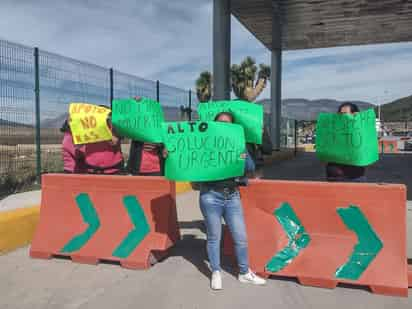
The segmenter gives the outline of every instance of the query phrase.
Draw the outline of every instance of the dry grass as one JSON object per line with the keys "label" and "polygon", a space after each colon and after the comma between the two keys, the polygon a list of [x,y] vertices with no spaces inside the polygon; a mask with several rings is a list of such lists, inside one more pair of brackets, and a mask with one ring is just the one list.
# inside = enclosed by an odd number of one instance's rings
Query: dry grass
{"label": "dry grass", "polygon": [[[2,196],[31,189],[35,185],[36,177],[36,152],[35,145],[20,145],[10,146],[0,145],[0,196]],[[63,171],[63,163],[61,157],[61,145],[42,145],[41,151],[42,165],[42,172],[59,172]]]}
{"label": "dry grass", "polygon": [[[35,144],[35,128],[25,127],[0,126],[0,145],[10,145]],[[63,135],[59,129],[41,129],[40,132],[41,140],[41,144],[58,144],[62,139]]]}
{"label": "dry grass", "polygon": [[[31,144],[1,145],[0,143],[0,198],[6,195],[32,189],[35,184],[36,178],[36,144]],[[61,144],[41,144],[41,153],[42,173],[63,172],[63,162],[61,152]],[[129,153],[130,146],[129,144],[122,144],[122,150],[126,161]]]}

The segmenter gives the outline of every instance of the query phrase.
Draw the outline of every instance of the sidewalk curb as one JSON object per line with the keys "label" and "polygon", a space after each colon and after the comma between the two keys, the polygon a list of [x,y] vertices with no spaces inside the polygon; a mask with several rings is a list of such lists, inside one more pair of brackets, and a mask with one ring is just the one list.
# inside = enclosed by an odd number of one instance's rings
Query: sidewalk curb
{"label": "sidewalk curb", "polygon": [[[4,211],[0,211],[0,255],[8,253],[21,247],[23,247],[31,243],[40,215],[40,206],[36,206],[28,205],[30,206]],[[190,182],[176,182],[176,194],[187,192],[192,190]]]}
{"label": "sidewalk curb", "polygon": [[[23,247],[31,243],[40,215],[40,206],[29,205],[26,207],[20,207],[12,210],[0,211],[0,255],[7,253],[21,247]],[[274,161],[279,160],[287,160],[293,158],[293,151],[282,151],[273,153],[271,156],[265,156],[264,165],[270,164]],[[192,191],[191,182],[176,182],[176,194],[179,194]]]}
{"label": "sidewalk curb", "polygon": [[187,192],[192,190],[191,183],[189,182],[176,182],[176,194],[183,193]]}
{"label": "sidewalk curb", "polygon": [[29,244],[31,241],[36,227],[39,220],[40,206],[28,206],[30,207],[6,211],[0,213],[0,255],[4,254]]}

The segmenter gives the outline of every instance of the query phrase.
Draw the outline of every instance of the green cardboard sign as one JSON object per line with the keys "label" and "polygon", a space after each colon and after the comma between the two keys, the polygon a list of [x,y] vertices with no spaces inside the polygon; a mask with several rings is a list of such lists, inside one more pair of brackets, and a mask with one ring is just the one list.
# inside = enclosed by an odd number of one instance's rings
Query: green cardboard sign
{"label": "green cardboard sign", "polygon": [[220,180],[243,175],[244,171],[245,159],[241,158],[241,154],[245,153],[245,141],[243,128],[239,125],[220,122],[169,122],[163,124],[163,140],[168,153],[165,165],[165,177],[172,180],[185,181],[211,181]]}
{"label": "green cardboard sign", "polygon": [[164,121],[163,111],[160,104],[153,100],[146,98],[141,98],[140,100],[130,99],[113,100],[112,107],[112,123],[119,135],[140,141],[158,143],[162,142],[161,125]]}
{"label": "green cardboard sign", "polygon": [[200,103],[198,106],[198,112],[201,121],[212,121],[215,119],[216,115],[222,112],[230,112],[234,117],[234,122],[240,125],[244,128],[246,142],[256,144],[262,144],[263,126],[263,116],[264,118],[263,106],[257,104],[239,100],[234,100],[232,101],[219,101],[204,103]]}
{"label": "green cardboard sign", "polygon": [[366,166],[378,161],[378,142],[375,121],[376,116],[373,108],[353,115],[345,114],[337,114],[321,113],[318,118],[316,129],[316,152],[318,157],[321,161],[358,166]]}

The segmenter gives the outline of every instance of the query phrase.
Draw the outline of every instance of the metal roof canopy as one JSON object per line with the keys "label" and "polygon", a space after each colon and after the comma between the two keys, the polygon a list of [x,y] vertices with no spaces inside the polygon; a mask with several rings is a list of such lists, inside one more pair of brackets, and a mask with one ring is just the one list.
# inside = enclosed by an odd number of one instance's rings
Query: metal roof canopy
{"label": "metal roof canopy", "polygon": [[260,41],[272,51],[272,18],[279,12],[282,31],[282,49],[287,50],[318,48],[354,45],[412,41],[412,0],[272,0],[231,0],[231,13]]}

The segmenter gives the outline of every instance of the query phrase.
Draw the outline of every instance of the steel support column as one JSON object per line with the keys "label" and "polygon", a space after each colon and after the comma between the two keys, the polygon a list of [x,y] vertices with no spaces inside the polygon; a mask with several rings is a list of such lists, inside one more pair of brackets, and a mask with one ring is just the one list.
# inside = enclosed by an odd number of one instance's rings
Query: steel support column
{"label": "steel support column", "polygon": [[109,71],[109,81],[110,85],[109,94],[110,108],[112,108],[112,104],[114,97],[114,78],[113,80],[114,73],[113,68],[110,68]]}
{"label": "steel support column", "polygon": [[34,78],[35,84],[34,82],[35,102],[35,134],[36,140],[35,138],[36,144],[36,180],[39,185],[41,182],[41,173],[42,169],[41,164],[41,129],[40,106],[40,89],[39,56],[39,50],[36,46],[34,49]]}
{"label": "steel support column", "polygon": [[230,67],[231,37],[231,23],[230,0],[214,0],[213,15],[213,100],[223,100],[230,99]]}
{"label": "steel support column", "polygon": [[280,150],[281,117],[281,97],[282,99],[281,91],[282,69],[282,54],[281,31],[281,27],[280,14],[277,2],[273,1],[272,37],[271,66],[271,119],[270,117],[271,124],[271,137],[274,150]]}

